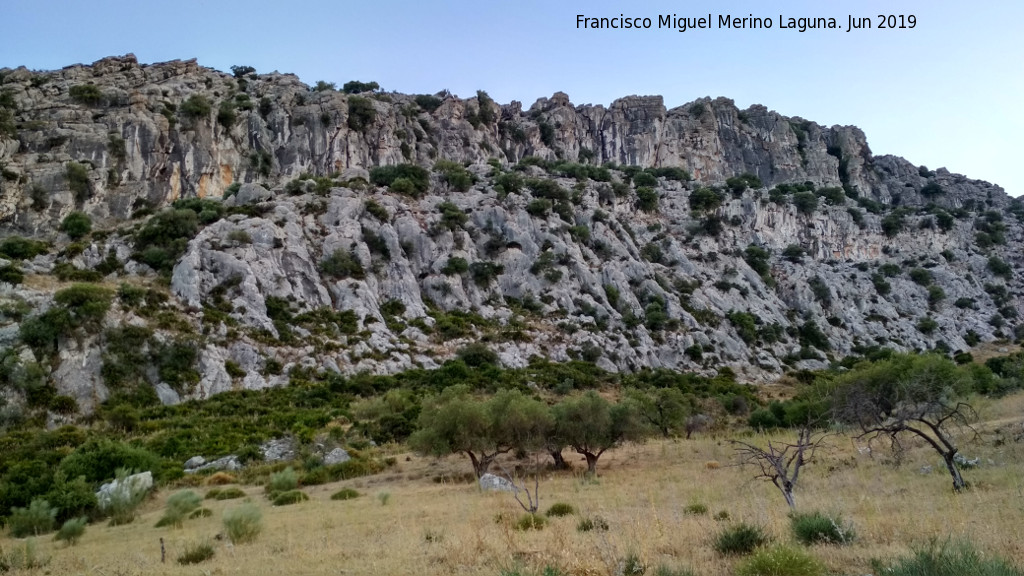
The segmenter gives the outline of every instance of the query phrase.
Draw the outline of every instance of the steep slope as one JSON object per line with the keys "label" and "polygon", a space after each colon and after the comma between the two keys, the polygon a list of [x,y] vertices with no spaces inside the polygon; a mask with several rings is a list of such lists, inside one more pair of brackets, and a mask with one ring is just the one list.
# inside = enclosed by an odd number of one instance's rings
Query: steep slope
{"label": "steep slope", "polygon": [[[563,93],[539,100],[525,112],[518,102],[500,107],[481,92],[474,98],[310,89],[293,76],[240,71],[237,78],[184,61],[140,66],[131,55],[46,73],[1,69],[0,161],[4,164],[0,236],[24,235],[52,243],[49,253],[23,259],[24,284],[0,287],[6,324],[0,330],[8,365],[39,366],[58,394],[72,396],[84,410],[134,384],[152,387],[163,402],[230,389],[285,384],[292,368],[385,372],[437,366],[470,343],[483,342],[509,366],[525,365],[532,356],[561,360],[580,357],[613,371],[656,367],[711,371],[727,365],[749,380],[772,378],[787,367],[808,368],[877,346],[910,349],[966,350],[976,342],[1019,336],[1022,206],[995,185],[873,154],[856,127],[826,127],[754,106],[741,112],[728,99],[704,99],[668,111],[659,97],[626,97],[608,106],[573,106]],[[119,292],[101,326],[69,325],[32,351],[18,343],[22,324],[52,305],[54,291],[66,285],[53,279],[96,279]],[[75,243],[57,229],[75,209],[90,215],[98,231]],[[176,201],[177,212],[159,212]]]}

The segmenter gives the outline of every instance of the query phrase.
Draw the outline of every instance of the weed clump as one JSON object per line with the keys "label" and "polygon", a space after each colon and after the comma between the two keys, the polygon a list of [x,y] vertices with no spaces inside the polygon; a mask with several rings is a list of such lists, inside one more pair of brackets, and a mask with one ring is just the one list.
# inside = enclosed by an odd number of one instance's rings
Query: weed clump
{"label": "weed clump", "polygon": [[528,513],[521,516],[514,525],[515,529],[522,531],[531,530],[529,529],[539,530],[543,529],[547,522],[547,519],[543,516],[531,513]]}
{"label": "weed clump", "polygon": [[762,528],[744,523],[740,523],[724,529],[716,536],[713,544],[714,550],[723,555],[743,555],[752,553],[755,548],[767,544],[771,539]]}
{"label": "weed clump", "polygon": [[591,517],[587,517],[581,518],[577,524],[577,531],[581,532],[600,531],[607,531],[609,528],[607,521],[603,518],[599,516],[595,516]]}
{"label": "weed clump", "polygon": [[193,542],[185,545],[183,552],[177,558],[177,562],[182,565],[197,564],[210,559],[214,556],[215,551],[212,545],[208,542]]}
{"label": "weed clump", "polygon": [[546,511],[545,515],[549,517],[560,517],[570,515],[575,513],[575,510],[573,506],[567,503],[559,502],[554,504]]}
{"label": "weed clump", "polygon": [[226,535],[234,545],[254,542],[262,530],[262,514],[258,506],[251,503],[247,503],[235,508],[224,511],[223,520]]}
{"label": "weed clump", "polygon": [[224,489],[214,488],[207,492],[206,499],[223,500],[242,498],[246,496],[246,494],[241,488],[234,487]]}
{"label": "weed clump", "polygon": [[275,506],[282,506],[294,504],[310,500],[309,499],[308,495],[300,490],[291,490],[283,492],[277,493],[272,497],[272,504]]}
{"label": "weed clump", "polygon": [[933,540],[927,547],[915,550],[912,556],[903,558],[888,566],[877,560],[872,561],[873,573],[891,576],[1023,576],[1024,572],[998,557],[987,557],[981,553],[969,542],[949,542],[939,543]]}
{"label": "weed clump", "polygon": [[80,517],[66,520],[53,539],[57,541],[64,541],[70,546],[75,546],[84,534],[87,522],[87,517]]}
{"label": "weed clump", "polygon": [[848,544],[854,539],[854,533],[851,527],[844,525],[840,516],[833,518],[820,512],[802,514],[792,514],[791,519],[791,527],[794,535],[799,542],[806,545],[810,545],[822,543],[829,544]]}
{"label": "weed clump", "polygon": [[331,500],[348,500],[356,498],[360,496],[359,492],[354,489],[350,488],[344,488],[331,495]]}
{"label": "weed clump", "polygon": [[824,567],[820,562],[802,550],[787,546],[780,545],[770,548],[766,548],[758,551],[745,562],[739,566],[736,572],[738,576],[821,576],[824,572]]}

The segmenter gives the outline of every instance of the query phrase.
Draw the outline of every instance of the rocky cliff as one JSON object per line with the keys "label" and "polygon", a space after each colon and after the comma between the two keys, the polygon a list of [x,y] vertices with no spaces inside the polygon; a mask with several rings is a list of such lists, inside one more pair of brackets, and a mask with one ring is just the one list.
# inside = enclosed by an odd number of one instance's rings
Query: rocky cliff
{"label": "rocky cliff", "polygon": [[[9,366],[39,366],[57,392],[86,410],[113,394],[117,364],[130,361],[118,346],[127,326],[139,328],[139,376],[165,403],[233,388],[283,385],[291,368],[381,373],[437,366],[471,343],[484,343],[508,366],[526,365],[533,356],[562,360],[579,357],[615,371],[655,367],[709,371],[728,365],[750,381],[880,347],[959,351],[981,342],[1019,337],[1022,206],[995,185],[873,154],[857,127],[826,127],[754,106],[743,111],[723,97],[667,109],[660,97],[627,96],[606,106],[573,106],[564,93],[541,99],[525,110],[519,102],[499,106],[487,96],[407,95],[370,90],[350,95],[325,84],[312,89],[290,74],[220,73],[188,60],[141,66],[131,55],[51,72],[0,69],[0,237],[22,236],[47,243],[41,255],[9,254],[0,264],[23,275],[20,283],[0,284],[0,343]],[[25,346],[23,323],[54,306],[53,294],[76,280],[92,280],[119,292],[99,327],[64,329],[51,349]],[[195,226],[174,249],[160,243],[174,212]],[[60,225],[74,211],[90,216],[93,232],[72,241]],[[187,377],[166,372],[167,350],[178,350]]]}

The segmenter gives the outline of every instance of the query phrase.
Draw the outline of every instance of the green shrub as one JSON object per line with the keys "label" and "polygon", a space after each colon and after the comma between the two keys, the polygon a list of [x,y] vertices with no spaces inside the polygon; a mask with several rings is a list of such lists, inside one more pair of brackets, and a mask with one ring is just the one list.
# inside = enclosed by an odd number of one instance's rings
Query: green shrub
{"label": "green shrub", "polygon": [[17,236],[12,236],[0,241],[0,256],[12,260],[21,260],[30,259],[40,254],[44,254],[48,252],[48,247],[44,242],[28,239]]}
{"label": "green shrub", "polygon": [[24,274],[18,266],[11,265],[0,267],[0,282],[5,282],[13,285],[17,285],[22,283],[24,279]]}
{"label": "green shrub", "polygon": [[58,509],[52,507],[44,498],[34,498],[27,508],[13,507],[7,522],[12,537],[19,538],[30,536],[36,536],[50,532],[54,529],[54,525]]}
{"label": "green shrub", "polygon": [[200,507],[201,503],[201,499],[198,494],[190,490],[186,490],[175,494],[168,498],[165,509],[164,516],[157,522],[156,527],[172,526],[181,527],[184,519],[194,510]]}
{"label": "green shrub", "polygon": [[58,531],[54,538],[57,541],[64,541],[70,546],[75,546],[84,534],[87,523],[87,517],[79,517],[66,520]]}
{"label": "green shrub", "polygon": [[469,270],[469,263],[464,258],[458,257],[450,257],[446,264],[441,270],[442,273],[446,275],[456,275],[464,273]]}
{"label": "green shrub", "polygon": [[294,490],[298,488],[298,475],[294,469],[290,466],[279,472],[272,473],[266,488],[268,493],[283,492]]}
{"label": "green shrub", "polygon": [[236,106],[231,100],[226,100],[221,102],[218,108],[217,121],[220,124],[226,129],[232,128],[236,123],[238,118]]}
{"label": "green shrub", "polygon": [[889,576],[1024,576],[1024,572],[1003,559],[996,556],[984,555],[968,542],[949,542],[939,543],[933,540],[927,547],[915,550],[912,556],[901,559],[890,565],[885,565],[876,560],[871,563],[874,573]]}
{"label": "green shrub", "polygon": [[851,527],[844,525],[841,517],[837,516],[833,518],[820,512],[794,514],[790,516],[792,533],[800,543],[807,545],[823,543],[828,544],[846,544],[852,541],[855,534]]}
{"label": "green shrub", "polygon": [[543,529],[547,523],[547,519],[543,516],[536,514],[528,513],[521,516],[514,525],[515,529],[522,531],[531,530],[529,529],[539,530]]}
{"label": "green shrub", "polygon": [[197,234],[199,227],[199,215],[195,210],[181,208],[177,209],[172,208],[163,211],[153,216],[136,235],[135,245],[137,252],[135,258],[159,271],[170,272],[177,260],[186,250],[188,241]]}
{"label": "green shrub", "polygon": [[338,248],[323,260],[320,264],[320,271],[325,275],[336,279],[351,278],[361,279],[365,277],[365,272],[360,262],[353,257],[348,251],[343,248]]}
{"label": "green shrub", "polygon": [[110,516],[110,525],[115,526],[128,524],[134,521],[138,510],[148,492],[140,485],[126,481],[131,474],[130,470],[123,468],[116,470],[115,478],[120,488],[113,491],[107,499],[100,501],[100,510]]}
{"label": "green shrub", "polygon": [[294,504],[310,500],[309,499],[308,495],[300,490],[291,490],[283,492],[273,493],[272,504],[275,506],[282,506]]}
{"label": "green shrub", "polygon": [[202,507],[191,512],[188,517],[190,519],[194,519],[211,517],[213,515],[213,511],[208,508]]}
{"label": "green shrub", "polygon": [[[374,167],[370,171],[370,182],[375,185],[391,187],[393,191],[416,197],[423,196],[430,188],[430,172],[419,166],[411,164],[398,164],[398,165]],[[407,184],[402,190],[394,190],[394,183],[400,179],[406,180]]]}
{"label": "green shrub", "polygon": [[442,103],[441,99],[432,95],[423,94],[415,96],[414,100],[418,106],[428,113],[434,112]]}
{"label": "green shrub", "polygon": [[637,208],[646,212],[655,212],[658,208],[658,195],[656,191],[649,187],[638,187],[636,191],[637,197]]}
{"label": "green shrub", "polygon": [[182,552],[177,558],[178,563],[184,565],[197,564],[210,559],[215,555],[215,548],[208,542],[203,541],[201,542],[191,542],[186,544]]}
{"label": "green shrub", "polygon": [[241,544],[254,542],[262,530],[262,513],[256,505],[251,503],[247,503],[235,508],[224,511],[223,522],[226,535],[233,544]]}
{"label": "green shrub", "polygon": [[562,502],[558,502],[549,507],[545,514],[547,517],[561,517],[573,514],[575,513],[575,508],[570,504]]}
{"label": "green shrub", "polygon": [[194,119],[208,117],[212,110],[212,105],[206,97],[198,94],[194,94],[184,101],[179,108],[182,114],[187,118]]}
{"label": "green shrub", "polygon": [[938,322],[930,317],[922,317],[916,325],[917,329],[922,333],[927,335],[933,333],[938,327]]}
{"label": "green shrub", "polygon": [[376,111],[371,100],[356,96],[350,96],[348,99],[348,114],[347,125],[351,130],[359,132],[364,132],[373,125],[376,119]]}
{"label": "green shrub", "polygon": [[1011,280],[1013,271],[1011,266],[1007,262],[996,256],[991,256],[987,262],[987,266],[990,271],[997,276],[1003,277]]}
{"label": "green shrub", "polygon": [[360,493],[354,489],[350,488],[344,488],[331,495],[331,500],[348,500],[356,498],[360,496]]}
{"label": "green shrub", "polygon": [[911,280],[922,286],[929,286],[933,281],[933,275],[929,270],[922,268],[913,268],[908,274]]}
{"label": "green shrub", "polygon": [[592,517],[587,517],[581,518],[577,524],[577,531],[581,532],[600,531],[608,531],[609,526],[606,520],[599,516],[594,516]]}
{"label": "green shrub", "polygon": [[91,232],[92,223],[90,217],[82,212],[74,211],[65,217],[60,226],[61,231],[66,232],[71,239],[78,239],[83,237]]}
{"label": "green shrub", "polygon": [[381,222],[387,222],[389,219],[389,215],[387,211],[384,207],[373,200],[367,200],[364,204],[364,208],[366,212]]}
{"label": "green shrub", "polygon": [[85,84],[73,86],[69,89],[69,96],[76,101],[80,103],[92,106],[101,104],[104,100],[104,96],[99,87],[93,84]]}
{"label": "green shrub", "polygon": [[74,193],[76,201],[83,202],[92,196],[92,184],[89,175],[89,170],[85,165],[74,162],[69,162],[66,167],[65,174],[70,190]]}
{"label": "green shrub", "polygon": [[719,193],[709,188],[699,188],[690,195],[689,201],[691,210],[699,212],[711,211],[716,209],[721,206],[723,199]]}
{"label": "green shrub", "polygon": [[741,555],[750,553],[756,548],[766,544],[771,540],[761,527],[744,523],[740,523],[724,529],[718,533],[713,543],[713,548],[719,553],[725,555]]}
{"label": "green shrub", "polygon": [[688,514],[695,515],[704,515],[708,513],[708,508],[706,505],[699,503],[695,503],[689,505],[684,508],[684,512]]}
{"label": "green shrub", "polygon": [[368,82],[364,82],[354,80],[347,82],[343,85],[342,90],[345,94],[356,94],[366,92],[371,92],[380,89],[380,87],[378,83],[374,81]]}
{"label": "green shrub", "polygon": [[206,499],[214,499],[219,501],[233,499],[242,498],[246,496],[246,494],[242,489],[235,487],[229,487],[231,488],[215,489],[210,490],[206,495]]}
{"label": "green shrub", "polygon": [[817,196],[811,192],[799,192],[794,194],[792,200],[799,213],[807,215],[813,214],[816,210],[818,206]]}
{"label": "green shrub", "polygon": [[781,545],[760,550],[739,566],[736,572],[737,576],[822,576],[825,572],[823,565],[804,551],[791,547]]}
{"label": "green shrub", "polygon": [[893,237],[903,230],[905,221],[902,213],[897,211],[884,217],[881,222],[881,227],[884,234],[888,237]]}
{"label": "green shrub", "polygon": [[74,517],[93,514],[97,508],[98,504],[94,488],[86,480],[84,476],[78,476],[68,481],[65,472],[59,471],[54,474],[54,483],[45,497],[58,511],[57,521],[64,521]]}

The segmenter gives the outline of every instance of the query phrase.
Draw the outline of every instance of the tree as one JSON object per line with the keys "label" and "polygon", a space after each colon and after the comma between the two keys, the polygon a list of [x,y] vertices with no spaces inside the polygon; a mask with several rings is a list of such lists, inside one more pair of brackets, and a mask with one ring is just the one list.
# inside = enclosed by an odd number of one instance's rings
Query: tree
{"label": "tree", "polygon": [[592,390],[576,398],[566,400],[553,407],[556,435],[575,451],[586,458],[589,474],[595,474],[598,460],[603,453],[625,441],[639,438],[641,434],[636,422],[635,413],[632,407],[626,403],[612,404]]}
{"label": "tree", "polygon": [[461,453],[468,457],[478,478],[488,472],[491,463],[500,455],[518,449],[539,447],[552,423],[551,415],[545,405],[514,390],[503,390],[486,401],[473,398],[465,385],[447,387],[440,395],[425,399],[418,421],[418,429],[409,439],[410,446],[419,453],[438,455]]}
{"label": "tree", "polygon": [[732,440],[740,457],[740,465],[757,465],[758,471],[755,478],[769,479],[782,493],[790,509],[795,509],[795,501],[793,493],[803,466],[812,460],[817,449],[821,446],[825,435],[815,435],[810,427],[802,427],[798,433],[797,441],[790,443],[775,443],[768,441],[766,450],[744,441]]}
{"label": "tree", "polygon": [[683,393],[678,388],[661,388],[650,391],[633,390],[628,394],[628,398],[632,402],[639,420],[645,424],[653,427],[665,438],[675,435],[685,428],[687,419],[691,414],[691,407]]}
{"label": "tree", "polygon": [[948,359],[935,355],[920,356],[898,355],[873,363],[862,363],[839,378],[831,395],[834,414],[838,420],[857,426],[862,432],[860,437],[873,441],[884,437],[898,453],[902,450],[901,439],[908,434],[919,437],[941,456],[952,478],[954,491],[961,491],[966,485],[957,466],[958,451],[953,434],[962,429],[973,430],[969,423],[977,416],[972,406],[960,399],[973,388],[974,377],[970,370],[959,367]]}

